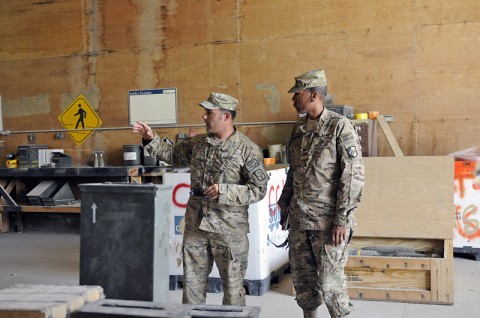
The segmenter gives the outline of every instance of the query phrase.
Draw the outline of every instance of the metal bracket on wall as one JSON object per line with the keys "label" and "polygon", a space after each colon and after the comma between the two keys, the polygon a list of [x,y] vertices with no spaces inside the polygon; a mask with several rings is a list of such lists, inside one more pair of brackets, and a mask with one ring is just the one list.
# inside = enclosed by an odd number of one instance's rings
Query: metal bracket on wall
{"label": "metal bracket on wall", "polygon": [[35,144],[36,142],[36,135],[34,133],[30,133],[28,136],[28,144]]}
{"label": "metal bracket on wall", "polygon": [[403,156],[403,153],[389,126],[389,125],[386,121],[383,115],[379,114],[377,118],[379,124],[386,137],[389,144],[393,152],[396,157],[400,157]]}

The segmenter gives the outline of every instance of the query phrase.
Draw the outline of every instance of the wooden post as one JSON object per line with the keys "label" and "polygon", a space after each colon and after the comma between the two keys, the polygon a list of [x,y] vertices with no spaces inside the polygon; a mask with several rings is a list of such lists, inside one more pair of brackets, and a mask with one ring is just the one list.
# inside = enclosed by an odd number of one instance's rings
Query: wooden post
{"label": "wooden post", "polygon": [[395,156],[398,157],[403,156],[403,152],[399,146],[397,141],[394,136],[390,128],[383,115],[378,115],[377,118],[381,128],[384,133],[391,148]]}

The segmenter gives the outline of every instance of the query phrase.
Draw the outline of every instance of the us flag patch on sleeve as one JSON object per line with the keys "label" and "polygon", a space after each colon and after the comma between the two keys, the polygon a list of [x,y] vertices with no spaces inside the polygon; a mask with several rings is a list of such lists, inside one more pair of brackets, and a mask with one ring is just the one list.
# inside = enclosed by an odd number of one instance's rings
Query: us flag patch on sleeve
{"label": "us flag patch on sleeve", "polygon": [[349,158],[352,159],[356,158],[358,155],[358,154],[357,150],[355,146],[349,146],[351,147],[347,147],[347,150],[346,148]]}

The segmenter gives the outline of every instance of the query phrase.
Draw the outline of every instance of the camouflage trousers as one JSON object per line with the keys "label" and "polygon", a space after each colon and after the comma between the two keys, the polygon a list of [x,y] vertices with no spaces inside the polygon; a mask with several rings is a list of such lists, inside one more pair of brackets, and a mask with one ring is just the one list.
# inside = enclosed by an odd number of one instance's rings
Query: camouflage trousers
{"label": "camouflage trousers", "polygon": [[183,245],[183,298],[182,302],[185,304],[200,304],[205,303],[206,299],[207,285],[208,277],[212,269],[214,262],[217,266],[223,283],[224,294],[223,299],[223,305],[232,305],[245,306],[245,291],[243,284],[248,262],[249,241],[246,233],[241,235],[231,234],[229,235],[207,232],[200,230],[186,230],[184,234]]}
{"label": "camouflage trousers", "polygon": [[347,291],[346,277],[344,270],[348,257],[348,242],[344,242],[338,246],[332,246],[331,231],[295,230],[290,230],[290,247],[289,254],[293,283],[295,288],[297,304],[304,310],[314,310],[324,302],[328,309],[331,317],[343,317],[349,314],[353,310],[353,306],[350,301]]}

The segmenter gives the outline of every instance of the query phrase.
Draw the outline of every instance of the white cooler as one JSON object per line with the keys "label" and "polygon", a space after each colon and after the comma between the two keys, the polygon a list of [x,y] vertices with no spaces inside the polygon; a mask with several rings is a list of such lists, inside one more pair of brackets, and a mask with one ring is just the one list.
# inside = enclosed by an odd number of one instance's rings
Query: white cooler
{"label": "white cooler", "polygon": [[[249,207],[249,214],[250,232],[248,236],[250,244],[248,266],[244,282],[248,295],[261,295],[269,289],[271,281],[281,280],[289,267],[288,250],[284,248],[277,248],[271,243],[280,244],[286,239],[288,232],[281,230],[280,221],[280,213],[276,204],[286,180],[286,167],[268,171],[270,178],[265,198]],[[173,186],[173,191],[170,215],[170,259],[169,263],[170,285],[171,290],[176,289],[182,279],[183,269],[181,252],[182,248],[184,220],[184,214],[189,196],[190,184],[190,173],[167,173],[164,177],[164,184]],[[208,292],[220,292],[224,290],[217,268],[215,264],[209,278]]]}

